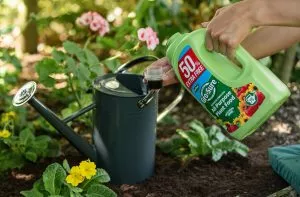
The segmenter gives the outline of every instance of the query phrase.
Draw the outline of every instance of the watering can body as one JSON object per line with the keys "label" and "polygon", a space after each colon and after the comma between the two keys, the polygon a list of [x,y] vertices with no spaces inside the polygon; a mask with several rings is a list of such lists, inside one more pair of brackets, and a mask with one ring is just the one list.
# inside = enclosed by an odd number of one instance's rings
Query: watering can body
{"label": "watering can body", "polygon": [[[132,93],[120,92],[112,91],[102,86],[98,88],[94,88],[94,101],[96,105],[96,109],[94,111],[94,121],[93,142],[97,152],[97,165],[107,169],[114,183],[133,183],[141,181],[153,174],[155,157],[156,124],[157,110],[157,93],[155,96],[147,106],[142,109],[138,107],[137,102],[146,96]],[[114,78],[114,74],[108,74],[95,80],[94,84],[98,81],[104,81],[107,79]]]}
{"label": "watering can body", "polygon": [[[28,102],[32,106],[80,152],[96,163],[98,167],[105,169],[109,174],[111,178],[111,182],[115,184],[130,184],[140,182],[148,178],[152,175],[154,170],[155,156],[156,124],[158,119],[161,119],[179,103],[183,96],[184,90],[182,89],[176,99],[162,113],[159,117],[157,117],[158,95],[157,91],[150,93],[147,89],[146,85],[143,81],[143,77],[139,75],[131,74],[129,79],[132,79],[132,87],[137,89],[132,91],[118,82],[117,76],[125,72],[130,67],[138,63],[145,61],[152,61],[157,59],[151,56],[146,56],[134,60],[121,66],[116,73],[107,74],[96,78],[93,83],[93,103],[70,116],[62,120],[53,112],[37,99],[33,96],[36,90],[36,86],[35,82],[30,82],[26,84],[18,91],[13,100],[14,106],[20,106]],[[93,144],[91,145],[75,133],[67,124],[68,122],[93,109]],[[146,104],[140,107],[137,103],[148,98]]]}

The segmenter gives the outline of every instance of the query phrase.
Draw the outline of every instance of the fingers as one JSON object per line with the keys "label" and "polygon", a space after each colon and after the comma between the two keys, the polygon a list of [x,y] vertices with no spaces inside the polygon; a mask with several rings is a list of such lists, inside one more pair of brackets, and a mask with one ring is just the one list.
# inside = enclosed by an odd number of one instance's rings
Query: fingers
{"label": "fingers", "polygon": [[154,62],[149,66],[152,67],[163,67],[164,70],[165,68],[166,67],[171,67],[169,62],[167,58],[168,57],[163,57],[165,58],[162,58]]}
{"label": "fingers", "polygon": [[207,50],[211,51],[214,50],[213,40],[211,36],[211,34],[209,30],[206,31],[205,41],[205,45],[207,49]]}
{"label": "fingers", "polygon": [[178,82],[177,78],[173,69],[172,69],[168,71],[163,75],[163,86],[166,86],[171,85],[177,83],[178,83]]}
{"label": "fingers", "polygon": [[235,53],[236,47],[233,47],[229,45],[228,47],[227,45],[226,52],[226,56],[231,60],[235,61]]}
{"label": "fingers", "polygon": [[211,33],[211,35],[213,46],[213,50],[217,52],[219,52],[219,36],[216,34]]}

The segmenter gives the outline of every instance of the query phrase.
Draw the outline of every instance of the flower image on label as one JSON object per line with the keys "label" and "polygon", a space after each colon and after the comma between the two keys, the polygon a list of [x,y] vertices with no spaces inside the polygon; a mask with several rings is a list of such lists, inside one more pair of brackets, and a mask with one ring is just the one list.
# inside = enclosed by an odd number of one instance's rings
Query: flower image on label
{"label": "flower image on label", "polygon": [[245,101],[248,106],[252,106],[256,104],[257,102],[257,97],[255,93],[253,92],[248,93],[245,97]]}
{"label": "flower image on label", "polygon": [[248,121],[258,109],[263,102],[265,98],[264,94],[252,83],[243,86],[239,88],[233,88],[226,85],[216,78],[200,61],[190,46],[183,47],[183,49],[179,57],[178,64],[178,68],[179,74],[185,86],[210,114],[229,132],[233,132]]}

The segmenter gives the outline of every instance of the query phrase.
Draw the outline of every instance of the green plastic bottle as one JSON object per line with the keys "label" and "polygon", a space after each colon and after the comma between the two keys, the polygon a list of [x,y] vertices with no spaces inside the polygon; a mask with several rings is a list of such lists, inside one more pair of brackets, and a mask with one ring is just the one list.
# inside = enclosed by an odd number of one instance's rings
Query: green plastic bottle
{"label": "green plastic bottle", "polygon": [[167,47],[167,57],[175,71],[177,77],[181,83],[186,89],[217,121],[221,125],[236,139],[241,140],[250,135],[270,117],[287,99],[290,95],[290,92],[286,85],[280,80],[266,67],[262,65],[240,46],[236,51],[236,58],[242,66],[240,67],[230,61],[227,57],[215,52],[209,52],[205,46],[205,37],[206,29],[202,28],[192,32],[184,34],[176,33],[168,40]]}

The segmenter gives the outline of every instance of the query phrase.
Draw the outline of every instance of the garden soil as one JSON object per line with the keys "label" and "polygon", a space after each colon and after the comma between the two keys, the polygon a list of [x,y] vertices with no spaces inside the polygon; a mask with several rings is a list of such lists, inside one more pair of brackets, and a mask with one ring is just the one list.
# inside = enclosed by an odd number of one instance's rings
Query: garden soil
{"label": "garden soil", "polygon": [[[119,196],[130,197],[218,197],[231,197],[235,196],[244,197],[264,197],[288,186],[288,185],[283,179],[273,172],[268,162],[267,149],[274,146],[279,145],[295,144],[300,142],[300,88],[293,84],[290,88],[292,91],[292,96],[257,132],[243,141],[246,144],[251,148],[248,157],[244,158],[236,154],[232,153],[225,156],[218,162],[213,162],[210,157],[203,157],[195,159],[184,165],[178,160],[162,153],[157,148],[156,159],[155,174],[150,178],[138,184],[130,185],[109,185]],[[29,164],[20,170],[14,170],[5,174],[0,176],[0,197],[13,197],[20,196],[20,191],[31,189],[32,185],[42,174],[49,163],[58,162],[62,163],[63,159],[66,157],[71,165],[76,165],[82,160],[87,158],[82,156],[65,141],[63,140],[65,144],[63,150],[63,156],[55,159],[47,159],[35,164]],[[183,100],[171,114],[178,124],[159,124],[157,132],[159,139],[168,137],[175,133],[176,128],[187,128],[187,124],[195,118],[203,122],[207,126],[215,123],[213,121],[203,109],[190,95],[186,94]],[[169,87],[162,91],[160,95],[160,108],[163,108],[176,95],[177,87]]]}

